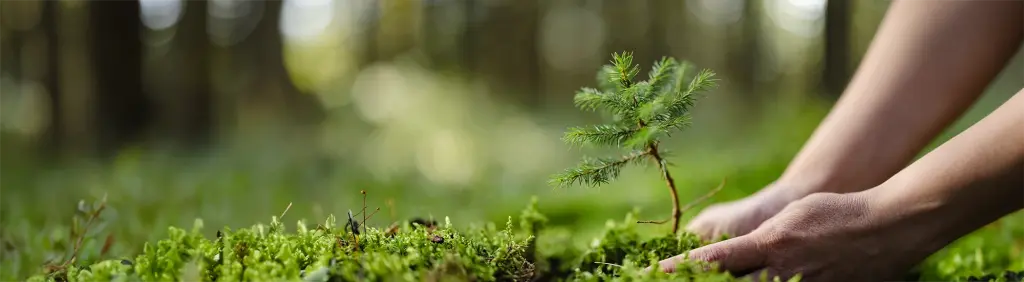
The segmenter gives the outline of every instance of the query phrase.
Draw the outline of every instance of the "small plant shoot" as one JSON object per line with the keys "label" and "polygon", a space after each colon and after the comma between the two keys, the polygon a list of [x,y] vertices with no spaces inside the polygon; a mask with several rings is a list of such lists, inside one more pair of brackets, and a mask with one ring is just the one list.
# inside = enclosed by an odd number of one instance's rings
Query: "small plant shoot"
{"label": "small plant shoot", "polygon": [[[610,65],[604,65],[597,75],[598,88],[583,87],[574,96],[574,104],[581,109],[609,114],[613,120],[606,124],[570,128],[565,134],[563,140],[570,145],[582,147],[608,146],[629,150],[623,156],[609,158],[597,158],[587,157],[576,166],[554,176],[551,180],[552,184],[562,187],[580,184],[594,186],[605,184],[619,176],[621,170],[629,164],[656,163],[670,193],[673,204],[671,218],[673,235],[678,231],[679,221],[683,211],[680,206],[675,182],[667,168],[669,164],[665,157],[667,152],[659,147],[661,138],[669,136],[673,132],[686,128],[691,122],[690,112],[699,96],[716,85],[715,73],[707,69],[697,70],[688,62],[666,57],[654,63],[646,81],[639,81],[635,78],[640,71],[639,66],[633,64],[632,52],[614,53]],[[648,223],[664,223],[669,220],[659,221],[644,221]]]}

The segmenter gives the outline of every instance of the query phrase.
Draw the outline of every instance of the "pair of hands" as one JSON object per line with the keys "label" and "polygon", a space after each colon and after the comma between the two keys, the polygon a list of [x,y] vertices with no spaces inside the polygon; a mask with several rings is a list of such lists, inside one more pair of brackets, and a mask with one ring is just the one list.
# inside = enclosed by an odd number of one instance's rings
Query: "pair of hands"
{"label": "pair of hands", "polygon": [[[763,271],[786,277],[799,273],[804,281],[871,281],[900,279],[902,273],[951,241],[1007,214],[1024,208],[1024,141],[1024,89],[980,121],[919,159],[915,156],[941,132],[967,110],[1019,50],[1024,34],[1022,1],[893,1],[859,67],[830,113],[786,169],[781,181],[746,199],[710,207],[689,223],[688,230],[712,239],[725,232],[738,237],[712,244],[661,262],[662,269],[670,270],[687,255],[700,260],[718,262],[723,269],[739,273]],[[813,193],[819,191],[854,192],[843,194]]]}
{"label": "pair of hands", "polygon": [[875,281],[881,279],[897,279],[919,259],[920,255],[912,251],[903,239],[912,240],[913,230],[878,215],[885,213],[884,207],[873,206],[871,193],[862,192],[846,194],[816,193],[794,200],[783,187],[771,186],[758,193],[742,200],[711,206],[690,222],[686,229],[707,238],[716,238],[723,234],[731,234],[740,236],[700,248],[659,262],[661,269],[672,272],[678,263],[687,258],[717,263],[721,269],[737,275],[749,275],[756,278],[766,271],[769,277],[780,276],[787,279],[799,273],[803,281]]}

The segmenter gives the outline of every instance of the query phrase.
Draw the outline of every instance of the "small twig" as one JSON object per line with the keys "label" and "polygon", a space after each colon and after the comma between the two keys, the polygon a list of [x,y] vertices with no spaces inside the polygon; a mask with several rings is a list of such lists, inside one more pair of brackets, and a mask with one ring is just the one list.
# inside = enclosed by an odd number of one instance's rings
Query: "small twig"
{"label": "small twig", "polygon": [[604,263],[600,263],[600,261],[595,261],[594,265],[595,264],[609,266],[615,267],[626,268],[624,267],[619,265]]}
{"label": "small twig", "polygon": [[356,236],[353,232],[352,236],[354,241],[355,246],[355,250],[354,250],[356,254],[358,254],[360,249],[359,248],[359,241],[358,236]]}
{"label": "small twig", "polygon": [[726,179],[723,179],[719,186],[698,198],[690,202],[681,208],[681,212],[685,212],[689,209],[704,201],[708,199],[719,192],[719,191],[723,189],[726,183]]}
{"label": "small twig", "polygon": [[636,223],[641,224],[664,224],[668,222],[667,218],[666,220],[641,220],[636,222]]}
{"label": "small twig", "polygon": [[620,267],[620,268],[624,267],[624,266],[616,264],[601,262],[595,262],[595,264],[600,264],[613,266]]}
{"label": "small twig", "polygon": [[61,267],[65,267],[75,261],[88,231],[95,219],[97,219],[105,207],[106,201],[105,195],[98,208],[90,213],[87,221],[80,234],[78,234],[73,250],[69,259],[62,263]]}
{"label": "small twig", "polygon": [[[726,183],[726,179],[723,179],[719,186],[698,198],[688,203],[684,206],[679,209],[679,213],[684,213],[691,208],[704,201],[716,194],[723,189]],[[665,224],[670,220],[640,220],[635,223],[642,224]]]}
{"label": "small twig", "polygon": [[114,242],[114,235],[112,234],[108,234],[101,249],[100,255],[103,256],[107,254],[112,246]]}
{"label": "small twig", "polygon": [[[363,220],[362,225],[366,226],[365,225],[365,221],[372,218],[376,213],[380,211],[380,209],[379,207],[375,209],[374,212],[369,214],[368,216],[364,217],[364,222]],[[365,233],[365,229],[364,227],[364,231]]]}
{"label": "small twig", "polygon": [[290,202],[280,216],[280,218],[283,218],[285,215],[289,210],[292,205],[292,203]]}
{"label": "small twig", "polygon": [[[673,207],[671,216],[672,220],[672,234],[678,233],[679,223],[682,213],[679,203],[679,199],[676,185],[673,178],[668,170],[667,165],[663,158],[660,156],[657,141],[648,145],[648,149],[652,158],[655,160],[669,189]],[[642,122],[640,126],[643,126]]]}
{"label": "small twig", "polygon": [[[359,221],[360,224],[362,224],[366,225],[367,221],[367,191],[365,190],[359,190],[359,194],[362,194],[362,210],[359,211],[359,213],[362,213],[362,221]],[[362,227],[362,232],[366,232],[367,228],[365,226],[363,229]]]}

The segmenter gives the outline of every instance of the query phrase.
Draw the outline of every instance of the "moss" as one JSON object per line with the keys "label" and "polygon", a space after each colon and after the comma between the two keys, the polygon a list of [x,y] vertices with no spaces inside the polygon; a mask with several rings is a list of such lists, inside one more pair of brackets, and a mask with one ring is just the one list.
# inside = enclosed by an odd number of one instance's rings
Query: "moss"
{"label": "moss", "polygon": [[[145,246],[135,260],[107,260],[89,264],[73,264],[59,272],[31,277],[28,281],[666,281],[737,281],[744,280],[718,271],[711,265],[686,262],[674,274],[643,270],[663,258],[679,254],[709,243],[690,233],[644,238],[638,230],[634,213],[628,213],[622,221],[609,221],[603,234],[586,247],[575,247],[567,235],[546,228],[547,218],[537,210],[535,200],[519,215],[518,224],[510,217],[501,229],[492,224],[456,229],[447,218],[441,226],[418,219],[386,229],[367,227],[363,229],[339,228],[333,216],[315,227],[298,220],[295,231],[288,231],[278,217],[272,217],[269,225],[258,224],[248,228],[234,230],[224,227],[213,239],[202,236],[203,222],[197,219],[191,230],[172,227],[167,230],[166,238]],[[952,270],[936,271],[936,266],[941,267],[950,260],[939,260],[924,267],[929,273],[922,277],[954,277]],[[967,280],[971,276],[949,280]]]}

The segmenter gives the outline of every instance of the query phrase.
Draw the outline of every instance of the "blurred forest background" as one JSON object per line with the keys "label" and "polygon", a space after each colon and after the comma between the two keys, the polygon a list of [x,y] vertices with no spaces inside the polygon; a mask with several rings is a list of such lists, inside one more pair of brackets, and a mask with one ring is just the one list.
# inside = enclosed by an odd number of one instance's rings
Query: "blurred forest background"
{"label": "blurred forest background", "polygon": [[[117,215],[106,229],[117,235],[112,254],[132,254],[164,234],[167,225],[188,226],[199,216],[210,226],[247,226],[280,213],[291,202],[289,218],[319,220],[360,208],[360,190],[368,191],[367,205],[383,209],[370,223],[379,227],[411,216],[450,216],[457,225],[483,221],[503,222],[538,195],[541,209],[569,236],[589,236],[609,219],[618,219],[637,206],[645,217],[658,217],[671,207],[656,173],[643,167],[625,172],[621,181],[598,189],[555,190],[545,183],[548,176],[572,164],[581,153],[562,144],[559,138],[566,126],[597,122],[598,116],[576,110],[571,103],[575,89],[595,85],[595,72],[616,51],[633,51],[643,77],[657,58],[670,55],[718,72],[721,86],[696,106],[693,128],[668,140],[683,199],[694,199],[727,178],[727,187],[713,201],[736,200],[775,179],[842,91],[879,25],[890,1],[761,0],[539,1],[501,0],[242,0],[36,1],[0,0],[0,188],[4,277],[20,277],[66,248],[60,242],[78,200],[107,196]],[[973,109],[935,143],[965,128],[1024,86],[1024,63],[1018,55]]]}

